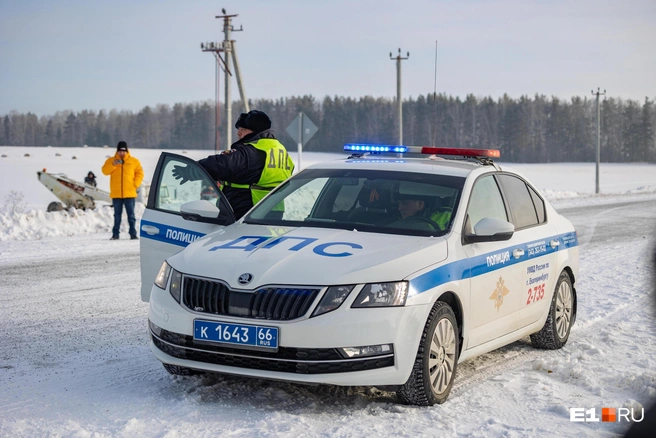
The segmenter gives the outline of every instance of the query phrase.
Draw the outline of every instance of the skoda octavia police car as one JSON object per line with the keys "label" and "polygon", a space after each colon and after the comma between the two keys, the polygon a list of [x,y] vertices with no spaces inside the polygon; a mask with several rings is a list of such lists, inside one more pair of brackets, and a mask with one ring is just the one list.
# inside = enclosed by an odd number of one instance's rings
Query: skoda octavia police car
{"label": "skoda octavia police car", "polygon": [[[444,402],[450,391],[459,362],[529,336],[537,348],[558,349],[566,343],[576,315],[578,260],[577,235],[571,223],[557,212],[525,177],[493,162],[499,151],[396,146],[346,145],[352,155],[342,160],[315,164],[282,183],[238,222],[217,185],[193,159],[163,152],[155,172],[147,206],[141,222],[142,300],[150,302],[148,316],[152,351],[170,373],[182,375],[205,371],[298,382],[382,387],[396,392],[402,401],[423,406]],[[172,175],[173,166],[195,166],[203,179],[180,184]]]}

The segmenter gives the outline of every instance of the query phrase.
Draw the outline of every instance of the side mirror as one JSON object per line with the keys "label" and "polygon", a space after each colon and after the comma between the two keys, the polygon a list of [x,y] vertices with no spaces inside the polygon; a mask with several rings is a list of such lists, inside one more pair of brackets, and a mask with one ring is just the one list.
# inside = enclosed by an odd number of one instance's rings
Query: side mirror
{"label": "side mirror", "polygon": [[192,221],[210,223],[217,223],[218,218],[220,211],[218,207],[210,201],[204,200],[196,200],[194,201],[188,202],[181,205],[180,209],[183,219]]}
{"label": "side mirror", "polygon": [[473,233],[466,234],[465,238],[468,243],[484,242],[503,241],[508,240],[514,235],[514,225],[508,222],[503,220],[486,217],[480,220],[474,227]]}

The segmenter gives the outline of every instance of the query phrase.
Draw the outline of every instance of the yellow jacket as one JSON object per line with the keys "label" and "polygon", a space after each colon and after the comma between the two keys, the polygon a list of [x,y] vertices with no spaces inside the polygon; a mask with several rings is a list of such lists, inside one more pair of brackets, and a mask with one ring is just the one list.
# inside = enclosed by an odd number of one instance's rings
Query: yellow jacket
{"label": "yellow jacket", "polygon": [[132,157],[128,151],[124,159],[124,163],[115,165],[113,163],[114,160],[119,159],[118,155],[108,158],[102,168],[103,174],[110,175],[110,198],[137,198],[137,189],[143,180],[144,174],[143,169],[138,159]]}

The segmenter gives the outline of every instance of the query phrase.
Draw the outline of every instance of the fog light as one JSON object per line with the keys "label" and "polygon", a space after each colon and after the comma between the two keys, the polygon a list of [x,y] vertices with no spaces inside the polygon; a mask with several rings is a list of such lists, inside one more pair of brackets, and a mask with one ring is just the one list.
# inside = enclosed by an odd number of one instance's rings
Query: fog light
{"label": "fog light", "polygon": [[381,345],[377,345],[357,347],[347,347],[339,349],[342,355],[347,358],[353,358],[373,356],[384,355],[388,354],[393,353],[393,344],[383,344]]}

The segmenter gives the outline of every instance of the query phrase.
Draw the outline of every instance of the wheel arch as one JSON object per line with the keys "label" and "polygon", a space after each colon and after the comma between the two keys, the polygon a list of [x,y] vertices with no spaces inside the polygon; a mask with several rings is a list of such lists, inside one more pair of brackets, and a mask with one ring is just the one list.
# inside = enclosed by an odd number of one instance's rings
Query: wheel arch
{"label": "wheel arch", "polygon": [[453,311],[455,315],[458,326],[459,336],[459,347],[458,356],[461,353],[463,344],[464,322],[464,318],[463,307],[460,299],[455,292],[448,291],[443,293],[437,298],[436,302],[439,301],[443,302],[449,305]]}
{"label": "wheel arch", "polygon": [[575,277],[573,271],[570,266],[564,266],[563,271],[569,276],[572,286],[573,294],[574,298],[573,303],[573,315],[572,317],[573,319],[571,324],[573,325],[576,320],[577,312],[577,303],[578,299],[576,290],[575,281]]}

